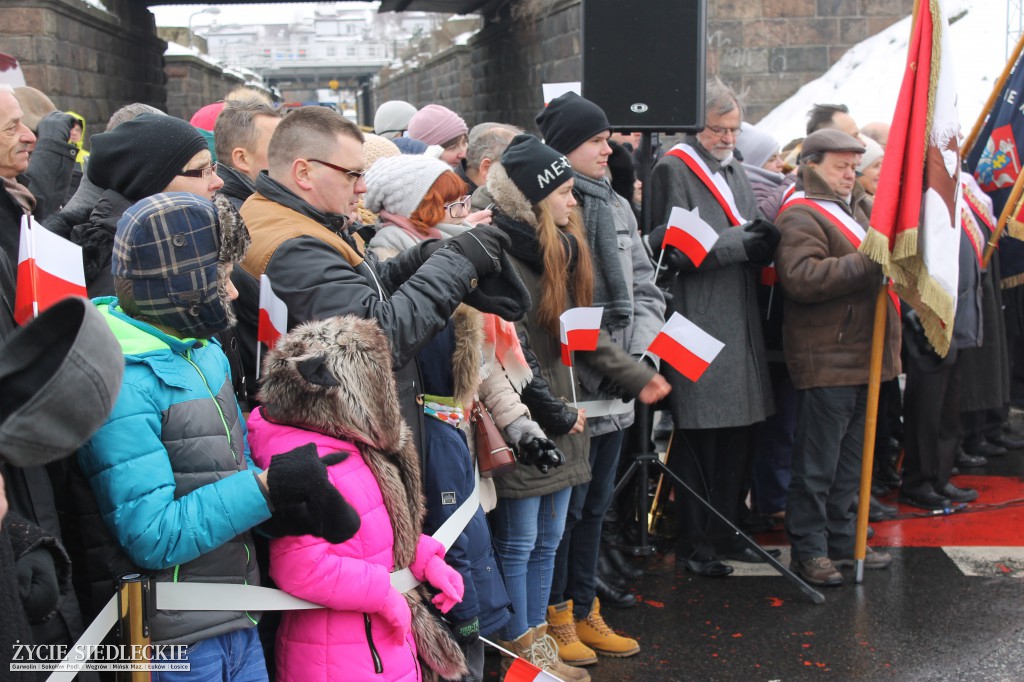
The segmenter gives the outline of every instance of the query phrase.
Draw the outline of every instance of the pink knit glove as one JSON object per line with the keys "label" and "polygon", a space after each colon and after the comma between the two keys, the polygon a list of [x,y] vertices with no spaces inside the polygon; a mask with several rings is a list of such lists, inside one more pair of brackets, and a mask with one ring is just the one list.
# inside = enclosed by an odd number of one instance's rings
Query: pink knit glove
{"label": "pink knit glove", "polygon": [[421,582],[427,581],[425,572],[428,564],[434,558],[443,558],[445,554],[445,549],[442,543],[430,536],[421,534],[418,543],[415,558],[409,568],[415,578]]}
{"label": "pink knit glove", "polygon": [[464,593],[464,586],[463,579],[460,573],[446,564],[442,558],[435,556],[426,564],[425,577],[429,584],[441,591],[431,600],[442,613],[446,613],[458,603],[462,601]]}
{"label": "pink knit glove", "polygon": [[397,591],[394,587],[390,587],[383,604],[378,613],[385,621],[402,634],[403,638],[411,632],[411,624],[412,616],[410,608],[404,595]]}

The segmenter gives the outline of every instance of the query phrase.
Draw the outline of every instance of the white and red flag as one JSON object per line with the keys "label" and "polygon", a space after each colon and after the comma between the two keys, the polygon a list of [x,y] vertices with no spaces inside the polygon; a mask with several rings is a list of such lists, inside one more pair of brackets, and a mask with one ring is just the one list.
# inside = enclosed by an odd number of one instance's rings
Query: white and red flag
{"label": "white and red flag", "polygon": [[273,348],[280,337],[287,332],[288,309],[285,303],[273,292],[269,276],[262,274],[260,280],[259,311],[258,322],[257,341],[266,344],[268,348]]}
{"label": "white and red flag", "polygon": [[545,671],[522,658],[515,658],[504,676],[504,682],[558,682],[558,678]]}
{"label": "white and red flag", "polygon": [[673,313],[662,329],[648,347],[647,352],[670,364],[674,368],[692,381],[696,382],[724,347],[724,343],[709,335],[689,320],[678,313]]}
{"label": "white and red flag", "polygon": [[720,236],[708,223],[701,219],[698,207],[689,210],[676,206],[671,211],[667,228],[662,245],[662,250],[667,246],[673,246],[688,256],[695,266],[699,267]]}
{"label": "white and red flag", "polygon": [[20,324],[25,324],[47,308],[69,296],[87,297],[82,251],[81,247],[48,230],[29,216],[24,216],[21,223],[15,304],[15,320]]}
{"label": "white and red flag", "polygon": [[896,107],[871,218],[870,228],[860,250],[881,265],[892,279],[897,293],[911,304],[919,316],[929,340],[939,354],[946,355],[951,342],[959,279],[958,261],[961,225],[958,205],[960,158],[958,138],[959,131],[953,65],[947,20],[941,0],[918,0],[916,18],[911,36],[905,73]]}
{"label": "white and red flag", "polygon": [[598,341],[604,307],[578,307],[567,310],[560,315],[560,335],[562,362],[567,366],[572,366],[571,352],[576,351],[591,351],[596,349]]}

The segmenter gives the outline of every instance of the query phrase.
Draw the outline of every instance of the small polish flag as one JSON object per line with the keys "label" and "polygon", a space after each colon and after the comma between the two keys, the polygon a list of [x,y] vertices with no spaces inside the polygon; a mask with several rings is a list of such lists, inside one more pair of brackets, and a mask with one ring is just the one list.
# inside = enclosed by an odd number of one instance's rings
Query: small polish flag
{"label": "small polish flag", "polygon": [[563,312],[560,317],[560,334],[562,361],[567,367],[572,365],[571,355],[572,351],[591,351],[596,349],[598,341],[604,307],[577,307]]}
{"label": "small polish flag", "polygon": [[286,304],[276,296],[272,289],[269,277],[263,274],[260,281],[259,311],[257,341],[265,344],[272,349],[278,340],[287,330],[288,310]]}
{"label": "small polish flag", "polygon": [[647,351],[663,360],[692,381],[696,382],[724,347],[724,343],[709,335],[679,313],[673,313],[662,329],[648,347]]}
{"label": "small polish flag", "polygon": [[15,320],[20,324],[25,324],[46,309],[61,300],[70,296],[87,297],[82,250],[80,246],[48,230],[29,216],[24,216],[21,223],[15,304]]}
{"label": "small polish flag", "polygon": [[720,236],[710,225],[700,218],[698,207],[688,210],[677,206],[672,208],[662,246],[674,246],[688,256],[695,266],[699,267]]}
{"label": "small polish flag", "polygon": [[558,678],[545,671],[522,658],[515,658],[505,675],[504,682],[558,682]]}
{"label": "small polish flag", "polygon": [[775,286],[779,280],[777,271],[773,260],[769,265],[761,268],[760,277],[760,283],[765,286]]}

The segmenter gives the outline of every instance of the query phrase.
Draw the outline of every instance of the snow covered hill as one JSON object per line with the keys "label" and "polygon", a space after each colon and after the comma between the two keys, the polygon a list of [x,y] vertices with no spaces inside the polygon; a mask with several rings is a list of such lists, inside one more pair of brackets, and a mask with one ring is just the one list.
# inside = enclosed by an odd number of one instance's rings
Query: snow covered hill
{"label": "snow covered hill", "polygon": [[[908,17],[872,37],[854,46],[821,77],[807,84],[757,123],[758,127],[773,135],[781,144],[805,135],[806,113],[814,103],[846,104],[860,126],[873,121],[891,121],[904,72],[912,18]],[[999,0],[946,0],[943,4],[951,21],[950,32],[958,93],[958,105],[962,130],[967,135],[980,113],[1006,63],[1006,3]]]}

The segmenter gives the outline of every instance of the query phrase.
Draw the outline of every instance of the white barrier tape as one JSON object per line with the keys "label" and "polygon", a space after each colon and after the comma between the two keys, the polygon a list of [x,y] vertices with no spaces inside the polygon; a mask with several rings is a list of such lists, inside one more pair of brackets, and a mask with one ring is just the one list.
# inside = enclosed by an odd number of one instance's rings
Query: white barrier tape
{"label": "white barrier tape", "polygon": [[586,401],[580,402],[576,405],[578,409],[586,410],[586,415],[588,419],[626,413],[633,410],[633,401],[625,402],[619,399],[612,400],[602,400]]}
{"label": "white barrier tape", "polygon": [[[161,583],[153,584],[156,591],[156,606],[158,610],[199,611],[275,611],[320,609],[322,605],[300,599],[281,590],[251,585],[207,583]],[[70,682],[88,661],[71,660],[77,650],[100,644],[117,621],[117,595],[115,594],[81,636],[62,663],[67,669],[52,673],[46,682]],[[478,469],[475,473],[475,484],[472,493],[432,536],[442,544],[447,552],[462,533],[480,506],[480,477]],[[391,584],[400,592],[408,592],[420,584],[407,568],[391,573]]]}
{"label": "white barrier tape", "polygon": [[117,622],[118,597],[116,593],[104,606],[100,612],[71,649],[60,665],[60,669],[50,674],[46,682],[70,682],[87,664],[88,660],[80,660],[76,657],[81,651],[98,646]]}
{"label": "white barrier tape", "polygon": [[304,610],[324,608],[322,605],[307,601],[280,590],[264,587],[239,584],[193,583],[174,583],[160,582],[155,584],[157,610],[196,611],[261,611]]}

